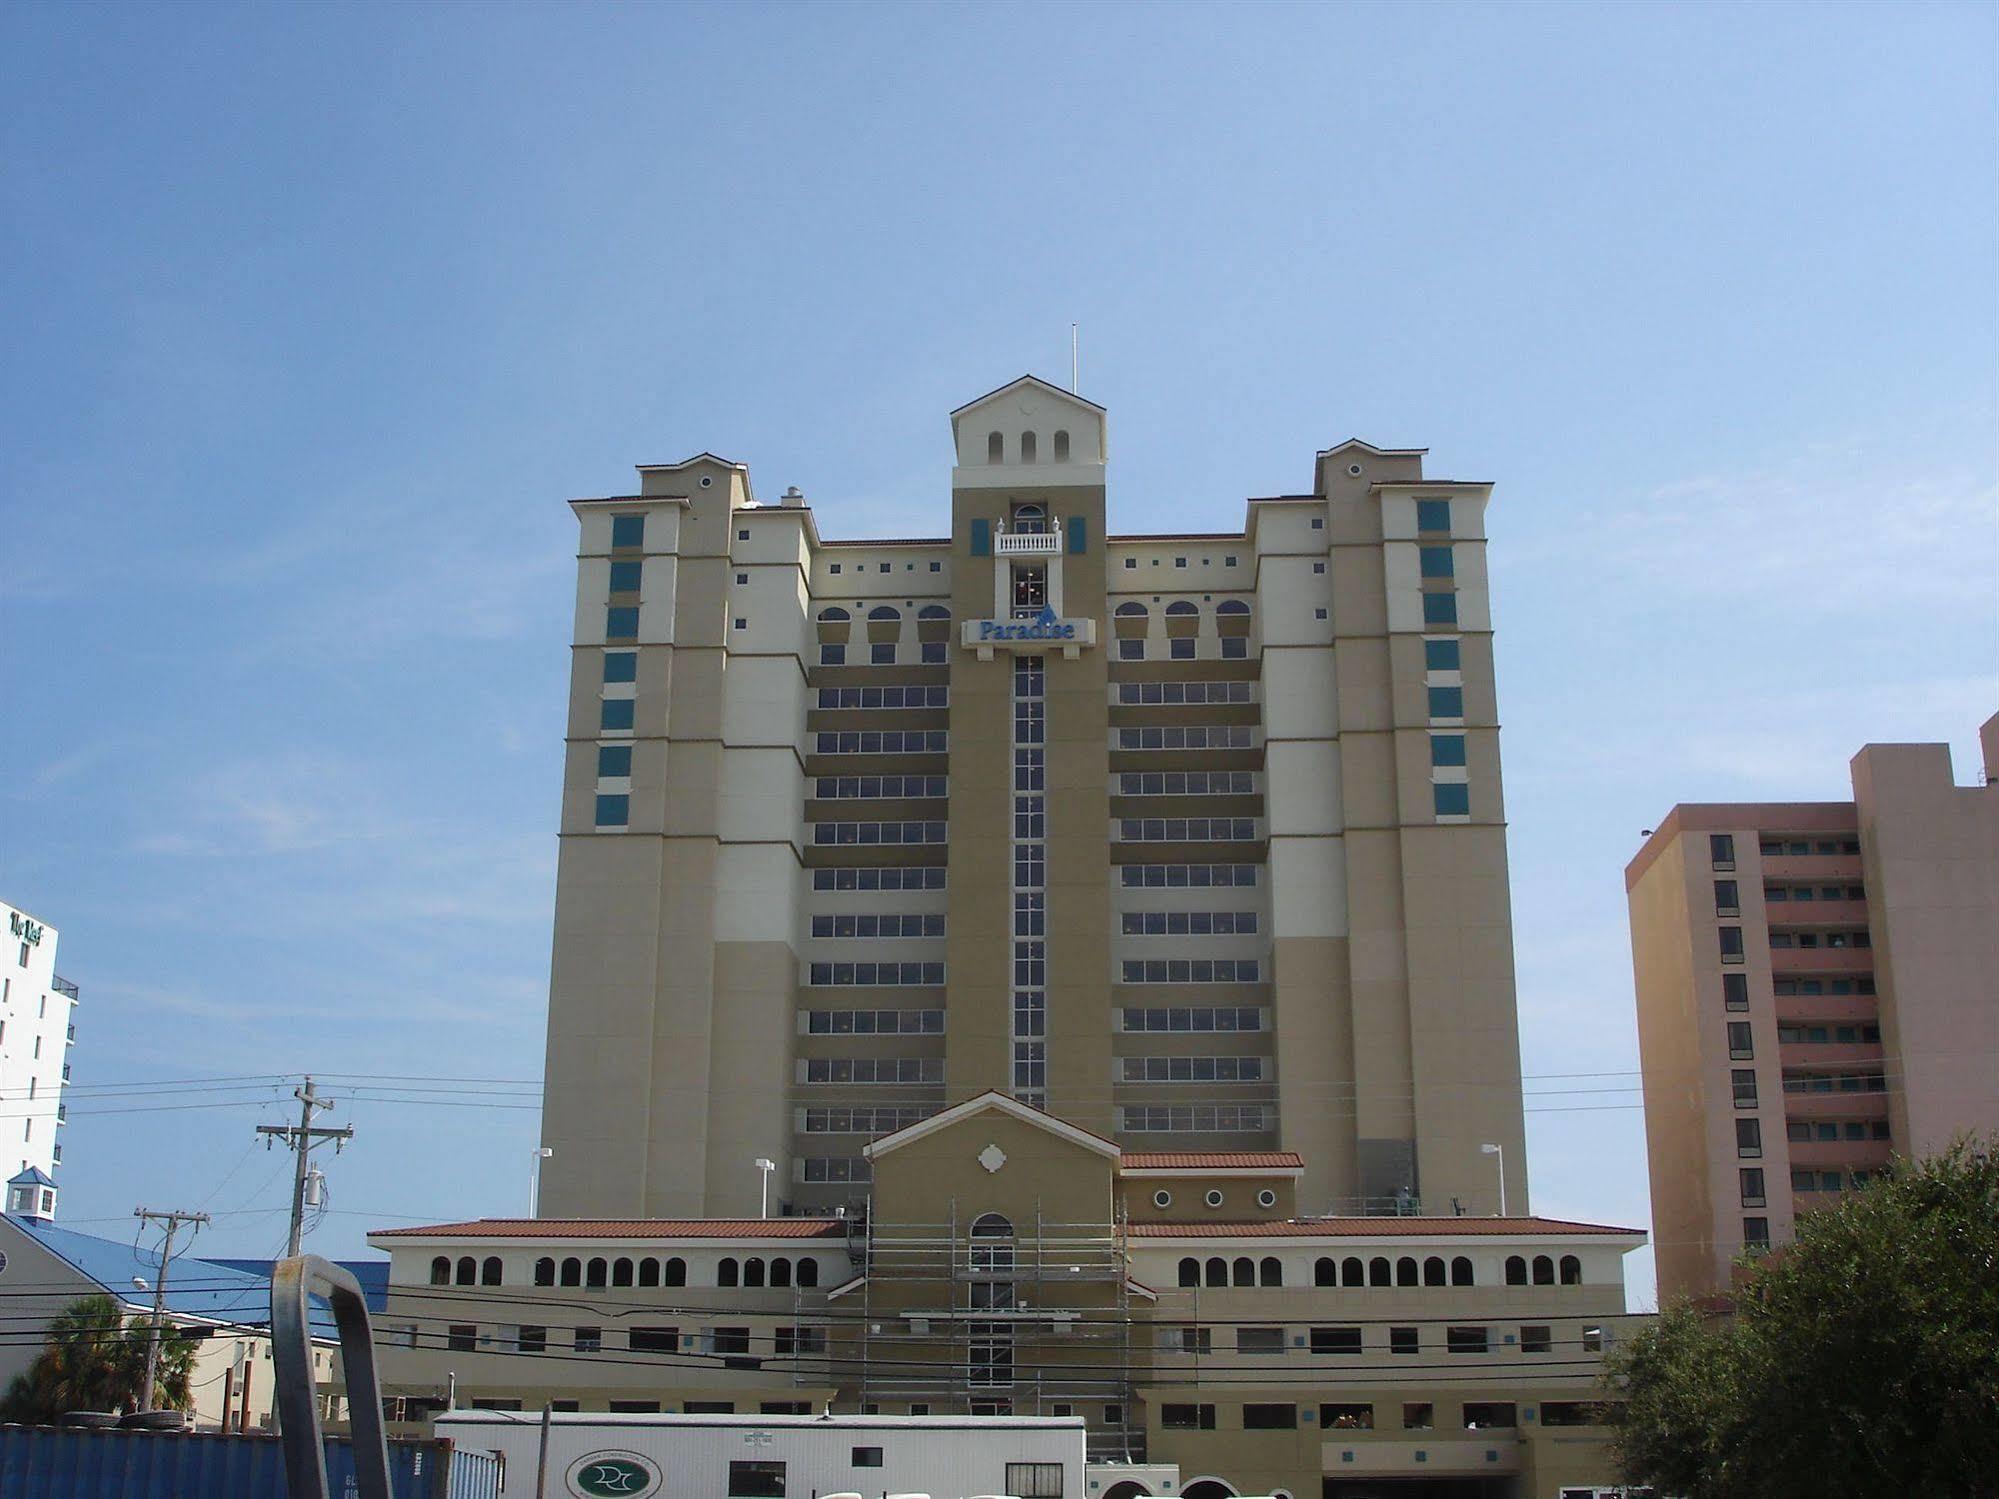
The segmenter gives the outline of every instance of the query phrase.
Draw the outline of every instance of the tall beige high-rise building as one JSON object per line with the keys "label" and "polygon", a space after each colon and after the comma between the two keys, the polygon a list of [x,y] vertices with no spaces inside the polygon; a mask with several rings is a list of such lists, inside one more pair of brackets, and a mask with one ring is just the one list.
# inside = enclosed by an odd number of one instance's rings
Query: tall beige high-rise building
{"label": "tall beige high-rise building", "polygon": [[1863,1187],[1893,1156],[1930,1156],[1963,1132],[1999,1131],[1999,715],[1983,724],[1981,783],[1955,785],[1948,745],[1869,744],[1852,759],[1852,802],[1676,805],[1626,869],[1636,985],[1659,1289],[1663,1299],[1723,1290],[1743,1249],[1789,1241],[1797,1216]]}
{"label": "tall beige high-rise building", "polygon": [[[1348,441],[1316,455],[1309,492],[1251,499],[1239,533],[1107,535],[1104,409],[1029,376],[954,411],[950,510],[932,539],[835,540],[797,491],[759,504],[745,467],[710,455],[639,469],[638,493],[576,502],[580,547],[547,1060],[543,1213],[604,1218],[757,1212],[767,1161],[773,1210],[824,1211],[865,1194],[867,1140],[994,1088],[1142,1151],[1297,1150],[1302,1212],[1496,1211],[1502,1161],[1510,1210],[1527,1208],[1506,855],[1485,550],[1486,484],[1424,479],[1421,452]],[[1171,517],[1166,499],[1130,508]]]}

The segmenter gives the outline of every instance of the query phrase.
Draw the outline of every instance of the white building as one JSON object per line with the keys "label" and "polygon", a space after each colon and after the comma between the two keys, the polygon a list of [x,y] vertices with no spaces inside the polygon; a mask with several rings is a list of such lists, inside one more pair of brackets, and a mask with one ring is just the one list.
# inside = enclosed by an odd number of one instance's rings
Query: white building
{"label": "white building", "polygon": [[[58,929],[12,906],[0,903],[6,914],[5,947],[0,949],[0,1105],[0,1164],[10,1176],[17,1170],[36,1169],[51,1177],[63,1158],[58,1133],[64,1117],[63,1095],[69,1076],[68,1049],[73,1037],[72,1015],[77,999],[77,986],[58,976],[55,967]],[[13,1166],[16,1145],[19,1165]]]}

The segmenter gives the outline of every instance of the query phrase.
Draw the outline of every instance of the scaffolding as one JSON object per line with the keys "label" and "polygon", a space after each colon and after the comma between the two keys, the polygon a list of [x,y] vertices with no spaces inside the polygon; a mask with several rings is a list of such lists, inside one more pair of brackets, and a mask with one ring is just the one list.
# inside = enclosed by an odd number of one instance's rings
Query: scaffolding
{"label": "scaffolding", "polygon": [[935,1404],[976,1413],[1045,1415],[1085,1401],[1116,1407],[1117,1419],[1089,1433],[1092,1460],[1144,1461],[1144,1427],[1136,1418],[1132,1301],[1127,1218],[1121,1206],[1109,1221],[1070,1223],[1047,1219],[1038,1200],[1032,1221],[1016,1224],[989,1214],[966,1221],[953,1198],[948,1222],[878,1226],[870,1216],[861,1232],[858,1398],[864,1408],[884,1400]]}

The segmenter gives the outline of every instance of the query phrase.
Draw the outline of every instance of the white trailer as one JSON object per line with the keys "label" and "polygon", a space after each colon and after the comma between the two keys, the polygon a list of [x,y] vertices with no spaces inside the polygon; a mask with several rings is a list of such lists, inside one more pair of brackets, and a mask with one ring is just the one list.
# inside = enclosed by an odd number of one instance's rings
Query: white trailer
{"label": "white trailer", "polygon": [[1085,1499],[1085,1423],[1081,1417],[767,1416],[554,1413],[546,1418],[546,1459],[542,1457],[544,1418],[540,1413],[475,1410],[444,1413],[436,1419],[436,1433],[468,1452],[499,1452],[504,1460],[501,1499],[818,1499],[839,1494],[881,1499],[894,1494],[946,1499],[1005,1495],[1020,1499]]}

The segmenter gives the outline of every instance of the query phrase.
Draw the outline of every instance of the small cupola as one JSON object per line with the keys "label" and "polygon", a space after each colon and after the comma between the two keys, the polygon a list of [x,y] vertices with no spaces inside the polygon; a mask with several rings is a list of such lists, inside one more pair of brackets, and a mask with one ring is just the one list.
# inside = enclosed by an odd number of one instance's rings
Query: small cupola
{"label": "small cupola", "polygon": [[47,1224],[53,1222],[56,1203],[56,1185],[50,1177],[37,1168],[27,1167],[7,1182],[6,1216],[20,1221]]}

